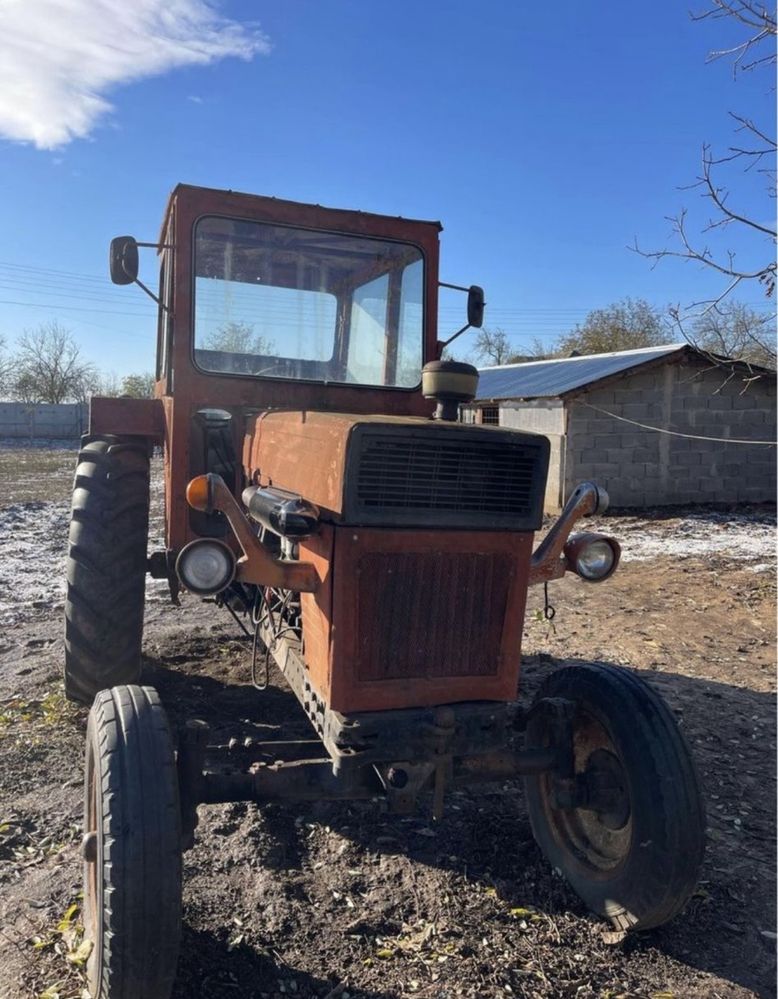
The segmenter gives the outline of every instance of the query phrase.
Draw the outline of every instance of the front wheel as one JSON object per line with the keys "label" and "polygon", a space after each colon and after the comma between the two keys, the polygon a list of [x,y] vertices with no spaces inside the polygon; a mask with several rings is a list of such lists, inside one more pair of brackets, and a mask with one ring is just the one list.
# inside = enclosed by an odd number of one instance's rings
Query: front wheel
{"label": "front wheel", "polygon": [[538,748],[555,744],[555,733],[548,717],[562,706],[568,711],[567,735],[572,737],[572,772],[564,783],[553,772],[525,778],[529,815],[535,839],[553,867],[559,870],[587,905],[622,930],[652,928],[671,920],[684,906],[696,886],[704,851],[705,817],[699,786],[689,749],[666,703],[631,671],[601,664],[568,666],[552,674],[542,685],[527,724],[527,746]]}
{"label": "front wheel", "polygon": [[181,834],[178,786],[173,745],[166,717],[155,690],[149,687],[120,686],[98,692],[90,711],[87,732],[85,788],[84,854],[84,936],[93,945],[86,964],[89,989],[92,999],[169,999],[175,974],[181,929]]}

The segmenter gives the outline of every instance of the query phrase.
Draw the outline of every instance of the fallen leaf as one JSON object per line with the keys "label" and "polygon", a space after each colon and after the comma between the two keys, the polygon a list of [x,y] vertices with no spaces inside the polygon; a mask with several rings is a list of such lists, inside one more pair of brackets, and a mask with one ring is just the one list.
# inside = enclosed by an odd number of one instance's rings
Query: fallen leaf
{"label": "fallen leaf", "polygon": [[70,951],[66,955],[66,960],[70,963],[79,967],[83,966],[89,958],[93,948],[93,941],[88,939],[84,939],[75,950]]}
{"label": "fallen leaf", "polygon": [[67,931],[70,927],[73,916],[75,915],[79,908],[78,903],[73,903],[68,908],[59,922],[57,926],[57,931],[62,933]]}

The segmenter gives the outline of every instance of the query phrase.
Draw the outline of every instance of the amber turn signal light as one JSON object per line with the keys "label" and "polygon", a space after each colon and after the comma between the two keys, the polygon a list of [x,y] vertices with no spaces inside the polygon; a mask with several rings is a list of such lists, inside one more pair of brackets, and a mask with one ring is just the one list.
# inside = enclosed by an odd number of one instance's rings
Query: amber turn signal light
{"label": "amber turn signal light", "polygon": [[212,506],[212,493],[210,479],[208,475],[201,475],[192,479],[187,486],[186,491],[186,495],[187,503],[194,509],[202,512],[206,512],[210,510]]}

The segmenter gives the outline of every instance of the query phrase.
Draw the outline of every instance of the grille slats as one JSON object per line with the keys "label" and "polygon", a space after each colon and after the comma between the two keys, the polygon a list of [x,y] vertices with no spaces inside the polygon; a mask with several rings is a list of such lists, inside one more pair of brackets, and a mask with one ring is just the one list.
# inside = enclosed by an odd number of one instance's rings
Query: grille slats
{"label": "grille slats", "polygon": [[419,527],[431,522],[430,517],[434,511],[446,515],[445,526],[474,527],[511,527],[515,529],[536,529],[540,522],[548,459],[548,441],[544,438],[509,432],[499,434],[491,431],[423,429],[414,428],[403,433],[369,430],[360,434],[356,442],[352,494],[354,523],[414,523],[414,514],[420,514]]}
{"label": "grille slats", "polygon": [[512,557],[504,553],[373,553],[363,556],[359,563],[359,635],[356,671],[358,679],[364,681],[409,678],[494,675],[498,668],[502,630],[512,571]]}

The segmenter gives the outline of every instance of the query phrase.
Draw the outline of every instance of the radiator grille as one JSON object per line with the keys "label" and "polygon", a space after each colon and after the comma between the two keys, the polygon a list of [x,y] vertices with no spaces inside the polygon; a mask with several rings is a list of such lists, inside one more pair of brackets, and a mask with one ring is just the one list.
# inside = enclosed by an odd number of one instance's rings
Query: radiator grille
{"label": "radiator grille", "polygon": [[356,670],[358,679],[365,681],[418,677],[473,676],[493,675],[497,672],[503,624],[514,562],[510,555],[499,553],[374,553],[363,556],[359,563],[358,660]]}
{"label": "radiator grille", "polygon": [[540,523],[548,460],[548,443],[545,438],[533,438],[509,432],[502,434],[481,431],[472,436],[465,430],[458,432],[432,430],[421,433],[362,435],[358,445],[353,490],[356,519],[364,523],[408,524],[468,527],[510,527],[514,529],[536,529]]}

